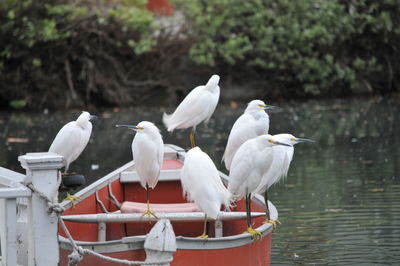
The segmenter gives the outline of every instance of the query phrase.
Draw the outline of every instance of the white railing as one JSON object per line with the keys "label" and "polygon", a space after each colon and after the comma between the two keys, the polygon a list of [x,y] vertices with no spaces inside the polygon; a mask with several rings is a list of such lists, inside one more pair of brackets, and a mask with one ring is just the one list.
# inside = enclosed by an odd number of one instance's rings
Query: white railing
{"label": "white railing", "polygon": [[[29,153],[18,158],[22,167],[27,170],[25,175],[0,167],[0,229],[1,249],[0,266],[6,265],[11,266],[23,265],[34,266],[38,265],[55,266],[59,265],[59,252],[58,229],[59,215],[63,210],[58,203],[58,190],[61,180],[61,175],[59,170],[62,166],[63,157],[53,153]],[[123,263],[130,265],[163,265],[167,266],[172,259],[172,254],[176,251],[175,236],[170,222],[164,219],[158,222],[147,236],[145,241],[146,261],[142,262],[124,261],[105,256],[77,246],[71,237],[70,241],[74,247],[74,251],[77,258],[75,262],[70,261],[69,265],[77,265],[84,254],[90,254],[106,260]],[[68,231],[64,224],[61,220],[64,230]]]}
{"label": "white railing", "polygon": [[50,198],[55,199],[58,195],[58,171],[62,166],[63,157],[53,153],[29,153],[18,158],[22,166],[27,171],[25,175],[0,167],[0,227],[1,249],[1,261],[3,265],[12,266],[20,264],[29,266],[38,265],[57,265],[59,260],[58,237],[58,218],[48,212],[48,203],[36,193],[32,193],[31,187]]}
{"label": "white railing", "polygon": [[0,168],[0,224],[1,250],[2,258],[0,261],[5,265],[17,265],[17,219],[17,199],[23,197],[31,197],[31,191],[21,184],[13,180],[19,180],[24,176],[1,167]]}

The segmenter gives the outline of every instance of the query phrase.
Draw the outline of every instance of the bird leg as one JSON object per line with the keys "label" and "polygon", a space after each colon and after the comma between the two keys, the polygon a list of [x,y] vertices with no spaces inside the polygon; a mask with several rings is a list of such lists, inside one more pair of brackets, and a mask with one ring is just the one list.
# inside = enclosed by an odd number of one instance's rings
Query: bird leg
{"label": "bird leg", "polygon": [[207,227],[207,214],[205,214],[204,227],[202,235],[198,236],[198,238],[202,238],[206,240],[208,240]]}
{"label": "bird leg", "polygon": [[151,216],[154,216],[157,220],[158,218],[155,214],[155,213],[150,210],[149,197],[149,189],[148,184],[146,184],[146,188],[147,202],[147,210],[141,214],[140,220],[146,215],[148,215],[149,220],[149,224],[151,224]]}
{"label": "bird leg", "polygon": [[247,230],[243,233],[250,233],[253,240],[254,241],[258,240],[262,238],[262,236],[261,232],[252,228],[251,221],[251,193],[250,193],[246,196],[245,201],[246,199],[246,205],[247,223]]}
{"label": "bird leg", "polygon": [[81,199],[79,196],[71,195],[68,193],[67,192],[67,197],[61,201],[65,201],[67,200],[71,201],[72,207],[73,209],[75,206],[75,201],[77,201]]}
{"label": "bird leg", "polygon": [[193,148],[197,146],[196,144],[195,137],[195,129],[192,129],[192,130],[189,135],[189,138],[192,149]]}
{"label": "bird leg", "polygon": [[276,220],[270,219],[270,215],[268,203],[267,189],[264,194],[264,196],[266,207],[266,213],[267,219],[263,222],[264,224],[267,223],[271,223],[273,226],[273,230],[275,230],[277,226],[277,224],[281,224],[282,223],[278,220]]}

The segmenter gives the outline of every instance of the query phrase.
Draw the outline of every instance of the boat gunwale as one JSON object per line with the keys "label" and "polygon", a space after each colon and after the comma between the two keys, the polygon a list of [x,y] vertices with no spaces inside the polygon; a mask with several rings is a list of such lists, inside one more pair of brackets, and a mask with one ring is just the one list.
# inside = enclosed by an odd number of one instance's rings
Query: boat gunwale
{"label": "boat gunwale", "polygon": [[[177,250],[194,250],[198,249],[205,250],[223,249],[234,248],[243,246],[254,243],[249,233],[242,233],[244,234],[214,238],[209,238],[206,240],[195,237],[176,236],[176,240]],[[139,236],[135,236],[125,237],[121,239],[100,242],[92,241],[81,241],[75,240],[75,244],[99,253],[112,253],[144,249],[144,243],[146,239],[146,235],[141,235]],[[60,246],[62,249],[73,251],[73,246],[66,237],[59,236]],[[260,231],[263,237],[267,236],[268,234],[272,232],[272,224],[263,224],[255,229]]]}
{"label": "boat gunwale", "polygon": [[[244,233],[240,234],[214,238],[210,238],[206,241],[195,237],[176,236],[177,245],[177,249],[199,249],[203,250],[212,249],[225,249],[243,246],[254,242],[249,233]],[[99,241],[85,241],[73,240],[79,245],[99,253],[112,253],[143,249],[146,235],[140,235],[138,236],[129,236],[117,240]],[[120,178],[122,172],[126,171],[134,166],[134,162],[130,161],[124,165],[108,174],[75,194],[82,199],[84,199],[91,195],[96,191],[105,187],[110,183]],[[183,163],[185,155],[185,151],[181,148],[172,144],[167,144],[164,146],[174,151],[165,152],[164,159],[178,160]],[[265,223],[254,229],[261,231],[262,237],[266,236],[272,232],[273,226],[269,223]],[[65,250],[73,250],[72,245],[68,239],[60,235],[59,236],[60,247]],[[278,219],[278,213],[276,208],[269,200],[270,219]],[[265,207],[264,197],[258,194],[254,194],[252,200],[258,205]],[[228,176],[219,170],[219,174],[224,184],[228,183]],[[63,208],[67,210],[71,207],[71,201],[66,201],[61,204]]]}

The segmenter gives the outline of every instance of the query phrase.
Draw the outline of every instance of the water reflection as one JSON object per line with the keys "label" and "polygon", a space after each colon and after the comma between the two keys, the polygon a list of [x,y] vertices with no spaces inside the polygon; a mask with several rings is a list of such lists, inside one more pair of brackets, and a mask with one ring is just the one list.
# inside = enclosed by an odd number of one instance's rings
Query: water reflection
{"label": "water reflection", "polygon": [[[288,132],[297,136],[314,139],[318,143],[306,145],[298,144],[288,178],[270,190],[270,198],[278,208],[282,224],[274,234],[272,264],[277,265],[309,264],[314,265],[369,265],[396,264],[400,259],[400,253],[396,250],[400,244],[400,188],[399,165],[400,98],[394,97],[369,99],[316,101],[281,103],[270,103],[283,107],[283,110],[271,112],[270,133]],[[172,143],[188,148],[188,131],[176,131],[172,134],[168,133],[161,124],[161,113],[169,110],[149,108],[126,110],[104,110],[92,111],[102,118],[94,123],[93,135],[86,149],[78,160],[71,164],[71,170],[86,174],[90,183],[132,159],[130,147],[134,132],[114,129],[115,124],[136,123],[143,120],[153,121],[162,131],[165,143]],[[0,145],[0,165],[22,172],[16,157],[27,152],[47,150],[54,137],[63,124],[75,119],[79,115],[79,111],[48,113],[0,113],[1,140]],[[198,143],[213,159],[222,170],[221,159],[230,128],[235,120],[243,111],[245,104],[239,104],[237,110],[220,104],[209,124],[198,127]]]}

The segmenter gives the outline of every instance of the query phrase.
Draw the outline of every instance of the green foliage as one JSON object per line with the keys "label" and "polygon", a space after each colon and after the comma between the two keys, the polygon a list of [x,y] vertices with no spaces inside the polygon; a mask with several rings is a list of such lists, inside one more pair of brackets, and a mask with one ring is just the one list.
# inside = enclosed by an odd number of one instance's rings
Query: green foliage
{"label": "green foliage", "polygon": [[[210,66],[221,66],[228,65],[234,68],[246,68],[246,73],[255,73],[258,78],[264,78],[271,87],[278,85],[284,88],[296,88],[295,92],[317,94],[345,94],[369,84],[382,89],[382,82],[376,82],[376,76],[381,80],[387,80],[388,64],[393,72],[398,62],[390,56],[399,49],[399,19],[400,15],[398,2],[393,0],[380,1],[376,0],[372,1],[307,0],[303,1],[275,0],[264,1],[258,0],[242,1],[238,0],[197,1],[179,1],[187,18],[191,23],[196,41],[190,52],[191,57],[198,63]],[[386,83],[386,87],[391,85]]]}
{"label": "green foliage", "polygon": [[[11,107],[15,108],[32,107],[36,108],[44,106],[59,108],[66,106],[78,106],[89,100],[90,95],[95,92],[107,94],[102,90],[113,90],[132,86],[125,74],[135,68],[124,60],[135,61],[137,56],[150,52],[157,43],[153,33],[155,29],[154,16],[146,7],[147,0],[131,0],[97,1],[87,0],[79,1],[57,0],[6,0],[0,2],[0,102],[9,102]],[[121,97],[116,93],[111,93],[114,98],[109,102],[117,102]],[[26,96],[30,96],[30,101],[23,100]],[[110,78],[105,80],[105,76]],[[124,97],[128,99],[133,97]]]}
{"label": "green foliage", "polygon": [[292,97],[309,95],[338,96],[362,92],[381,92],[398,90],[400,78],[400,6],[397,0],[330,0],[307,0],[301,1],[279,0],[171,0],[176,10],[180,9],[184,15],[184,20],[179,30],[166,19],[159,20],[146,8],[147,0],[83,0],[79,1],[59,0],[2,0],[0,4],[0,101],[15,107],[49,107],[60,108],[88,104],[94,97],[97,103],[115,105],[130,104],[134,101],[151,96],[150,89],[169,87],[180,91],[178,79],[189,80],[196,74],[208,72],[220,73],[225,79],[240,84],[249,84],[264,95]]}
{"label": "green foliage", "polygon": [[27,100],[23,99],[19,100],[13,100],[10,102],[10,106],[15,109],[20,109],[24,108],[27,104]]}

